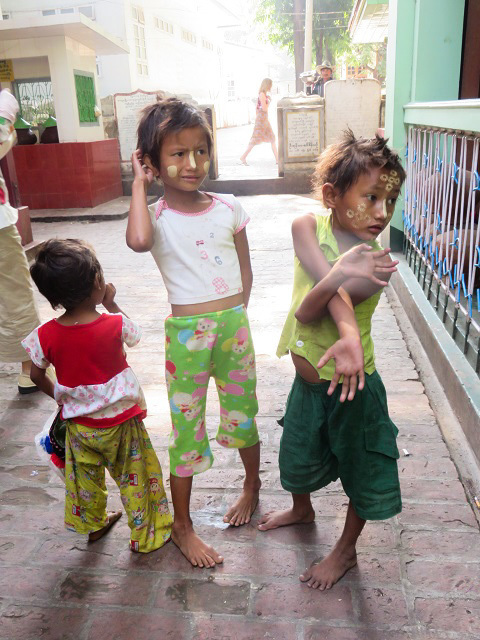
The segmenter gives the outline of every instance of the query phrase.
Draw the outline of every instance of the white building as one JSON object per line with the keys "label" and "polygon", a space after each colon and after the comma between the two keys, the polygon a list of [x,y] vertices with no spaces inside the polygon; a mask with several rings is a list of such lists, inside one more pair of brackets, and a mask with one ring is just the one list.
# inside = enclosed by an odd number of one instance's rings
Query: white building
{"label": "white building", "polygon": [[200,103],[215,103],[218,126],[248,122],[254,113],[254,99],[263,76],[271,77],[282,94],[293,88],[293,72],[286,56],[275,52],[271,46],[258,43],[254,37],[237,38],[225,37],[236,29],[245,28],[245,16],[242,3],[229,0],[114,0],[92,0],[88,3],[77,0],[0,0],[3,19],[35,19],[57,15],[85,15],[113,37],[125,43],[130,52],[113,55],[97,55],[97,85],[100,98],[117,93],[126,93],[140,89],[147,91],[163,90],[173,94],[189,94]]}

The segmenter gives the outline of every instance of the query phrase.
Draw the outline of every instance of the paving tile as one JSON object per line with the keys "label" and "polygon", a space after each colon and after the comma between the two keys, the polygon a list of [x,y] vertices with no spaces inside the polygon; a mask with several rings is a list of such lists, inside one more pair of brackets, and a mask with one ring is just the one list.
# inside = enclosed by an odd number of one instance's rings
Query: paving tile
{"label": "paving tile", "polygon": [[146,575],[134,575],[126,573],[120,574],[92,574],[75,571],[65,576],[59,585],[58,599],[65,603],[99,604],[122,605],[132,607],[145,605],[148,601],[154,585],[154,576]]}
{"label": "paving tile", "polygon": [[424,591],[433,594],[447,594],[457,597],[480,597],[480,562],[457,563],[443,560],[442,562],[434,561],[425,561],[416,558],[408,563],[406,567],[407,577],[417,592]]}
{"label": "paving tile", "polygon": [[401,456],[398,462],[398,469],[400,478],[407,477],[414,477],[418,479],[437,478],[443,478],[458,479],[458,473],[452,461],[448,458],[418,455],[405,457]]}
{"label": "paving tile", "polygon": [[471,560],[475,558],[474,550],[478,542],[478,533],[474,531],[470,532],[448,531],[443,530],[433,531],[408,531],[404,530],[401,534],[402,547],[411,553],[426,558],[433,557],[442,561],[450,556],[459,556],[463,557],[467,560]]}
{"label": "paving tile", "polygon": [[30,556],[39,542],[34,538],[30,538],[17,535],[15,531],[8,535],[0,535],[0,565],[3,563],[22,563]]}
{"label": "paving tile", "polygon": [[372,588],[362,588],[355,592],[355,603],[358,611],[359,621],[374,626],[384,625],[386,620],[391,628],[399,629],[408,623],[408,613],[403,591],[376,587]]}
{"label": "paving tile", "polygon": [[322,592],[318,590],[309,588],[306,584],[291,582],[289,584],[269,583],[263,583],[258,589],[254,598],[253,609],[254,614],[258,616],[271,616],[303,619],[310,618],[325,620],[339,620],[352,622],[355,617],[352,602],[352,595],[349,587],[342,583],[337,585],[331,590]]}
{"label": "paving tile", "polygon": [[195,640],[211,640],[214,638],[218,640],[278,640],[282,639],[287,640],[294,640],[296,636],[296,628],[295,623],[289,623],[261,622],[257,619],[249,620],[244,620],[220,619],[214,616],[207,618],[197,619],[195,622],[195,629],[194,634]]}
{"label": "paving tile", "polygon": [[418,484],[418,478],[413,478],[401,477],[401,485],[402,499],[404,504],[408,502],[453,502],[465,504],[467,501],[463,487],[456,478],[428,480],[422,478],[422,491],[419,493]]}
{"label": "paving tile", "polygon": [[92,616],[92,623],[86,640],[132,640],[151,640],[158,638],[165,640],[181,640],[190,638],[190,623],[188,619],[157,612],[153,613],[134,613],[127,611],[96,611]]}
{"label": "paving tile", "polygon": [[69,608],[51,607],[46,605],[38,606],[10,604],[0,613],[0,636],[1,640],[8,638],[8,640],[35,640],[46,638],[50,640],[77,640],[81,637],[85,625],[90,615],[87,609],[68,607]]}
{"label": "paving tile", "polygon": [[43,568],[15,566],[3,566],[0,575],[0,596],[11,598],[16,598],[37,600],[41,600],[51,603],[52,595],[56,590],[58,585],[64,577],[64,572],[62,568]]}
{"label": "paving tile", "polygon": [[399,521],[404,525],[415,526],[443,526],[448,529],[456,529],[463,530],[468,529],[478,531],[478,526],[471,508],[468,504],[460,505],[448,503],[442,504],[416,504],[406,503],[398,517]]}
{"label": "paving tile", "polygon": [[417,635],[417,632],[399,631],[394,631],[383,629],[376,629],[371,627],[367,629],[351,628],[320,627],[316,625],[309,625],[305,627],[304,636],[305,640],[399,640],[420,640],[424,635]]}
{"label": "paving tile", "polygon": [[74,534],[67,534],[64,527],[64,506],[59,501],[48,507],[43,509],[31,507],[25,510],[17,506],[8,506],[0,507],[0,534],[11,534],[13,526],[24,534],[27,533],[37,534],[41,532],[69,535],[70,538]]}
{"label": "paving tile", "polygon": [[240,575],[251,576],[255,578],[270,576],[276,578],[296,578],[298,574],[298,557],[296,551],[283,549],[280,554],[277,549],[269,548],[267,544],[253,546],[247,543],[240,546],[236,543],[223,543],[222,548],[222,554],[225,559],[223,564],[216,569],[216,573],[220,575]]}
{"label": "paving tile", "polygon": [[[435,635],[434,631],[438,630],[455,633],[459,638],[468,637],[476,638],[480,637],[480,609],[478,600],[441,598],[433,598],[429,599],[420,597],[415,599],[415,613],[419,621],[426,625],[427,629]],[[465,633],[472,635],[464,636]]]}
{"label": "paving tile", "polygon": [[[219,577],[205,569],[202,575],[206,577],[198,580],[188,579],[163,579],[155,587],[156,594],[153,606],[172,611],[220,613],[226,614],[246,615],[250,599],[250,582],[242,580],[236,580]],[[203,570],[197,570],[200,574]]]}

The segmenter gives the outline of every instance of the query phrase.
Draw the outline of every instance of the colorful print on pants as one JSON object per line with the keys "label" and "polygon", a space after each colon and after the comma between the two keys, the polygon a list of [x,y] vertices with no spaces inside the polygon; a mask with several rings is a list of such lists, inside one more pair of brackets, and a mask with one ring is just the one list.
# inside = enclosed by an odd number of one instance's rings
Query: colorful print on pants
{"label": "colorful print on pants", "polygon": [[255,445],[259,439],[255,418],[257,411],[255,358],[246,309],[243,305],[228,310],[187,317],[168,317],[165,322],[166,348],[166,379],[172,419],[172,430],[169,443],[170,471],[174,476],[187,477],[206,471],[213,463],[213,456],[205,426],[205,414],[207,391],[210,376],[214,377],[220,401],[220,421],[216,439],[222,446],[230,448],[245,448]]}
{"label": "colorful print on pants", "polygon": [[107,524],[107,490],[105,482],[105,467],[119,487],[123,505],[127,514],[131,535],[130,546],[132,550],[146,553],[162,547],[170,538],[172,521],[164,488],[161,467],[142,420],[133,418],[114,427],[97,429],[77,424],[70,420],[67,422],[65,479],[66,483],[65,522],[66,528],[85,535],[100,529]]}

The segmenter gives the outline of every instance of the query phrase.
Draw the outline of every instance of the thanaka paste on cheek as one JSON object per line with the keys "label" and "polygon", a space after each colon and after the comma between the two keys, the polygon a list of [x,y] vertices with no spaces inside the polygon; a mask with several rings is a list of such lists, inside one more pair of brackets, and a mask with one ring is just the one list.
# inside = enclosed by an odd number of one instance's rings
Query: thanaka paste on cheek
{"label": "thanaka paste on cheek", "polygon": [[[366,213],[366,203],[359,203],[356,208],[356,213],[348,209],[347,214],[352,220],[352,227],[357,228],[361,226],[365,223],[371,219],[368,213]],[[353,215],[349,215],[350,212]]]}
{"label": "thanaka paste on cheek", "polygon": [[210,165],[210,161],[205,161],[203,167],[205,173],[208,173]]}
{"label": "thanaka paste on cheek", "polygon": [[167,173],[170,178],[175,178],[178,174],[178,170],[176,166],[175,165],[171,165],[167,167]]}

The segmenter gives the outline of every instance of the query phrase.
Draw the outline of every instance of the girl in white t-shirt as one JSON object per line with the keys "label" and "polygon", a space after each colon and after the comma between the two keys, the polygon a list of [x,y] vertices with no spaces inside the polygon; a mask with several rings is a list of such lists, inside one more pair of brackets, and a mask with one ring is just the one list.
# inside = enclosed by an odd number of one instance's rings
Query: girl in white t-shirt
{"label": "girl in white t-shirt", "polygon": [[[255,359],[246,310],[252,285],[252,274],[246,228],[249,218],[234,196],[210,194],[198,190],[208,172],[212,145],[212,136],[204,114],[193,106],[177,99],[170,98],[145,107],[138,129],[138,148],[132,156],[134,178],[126,238],[128,246],[136,252],[151,252],[161,272],[173,313],[165,321],[166,353],[166,377],[172,420],[172,430],[169,443],[171,488],[174,513],[172,539],[193,566],[212,567],[224,558],[195,534],[190,516],[190,499],[193,476],[211,467],[213,458],[205,428],[206,393],[210,376],[215,377],[220,403],[220,423],[216,438],[222,446],[238,448],[246,473],[242,494],[226,513],[224,522],[237,526],[248,523],[258,502],[260,445],[255,420],[257,412]],[[165,196],[152,206],[147,205],[147,188],[154,179],[161,179]]]}

